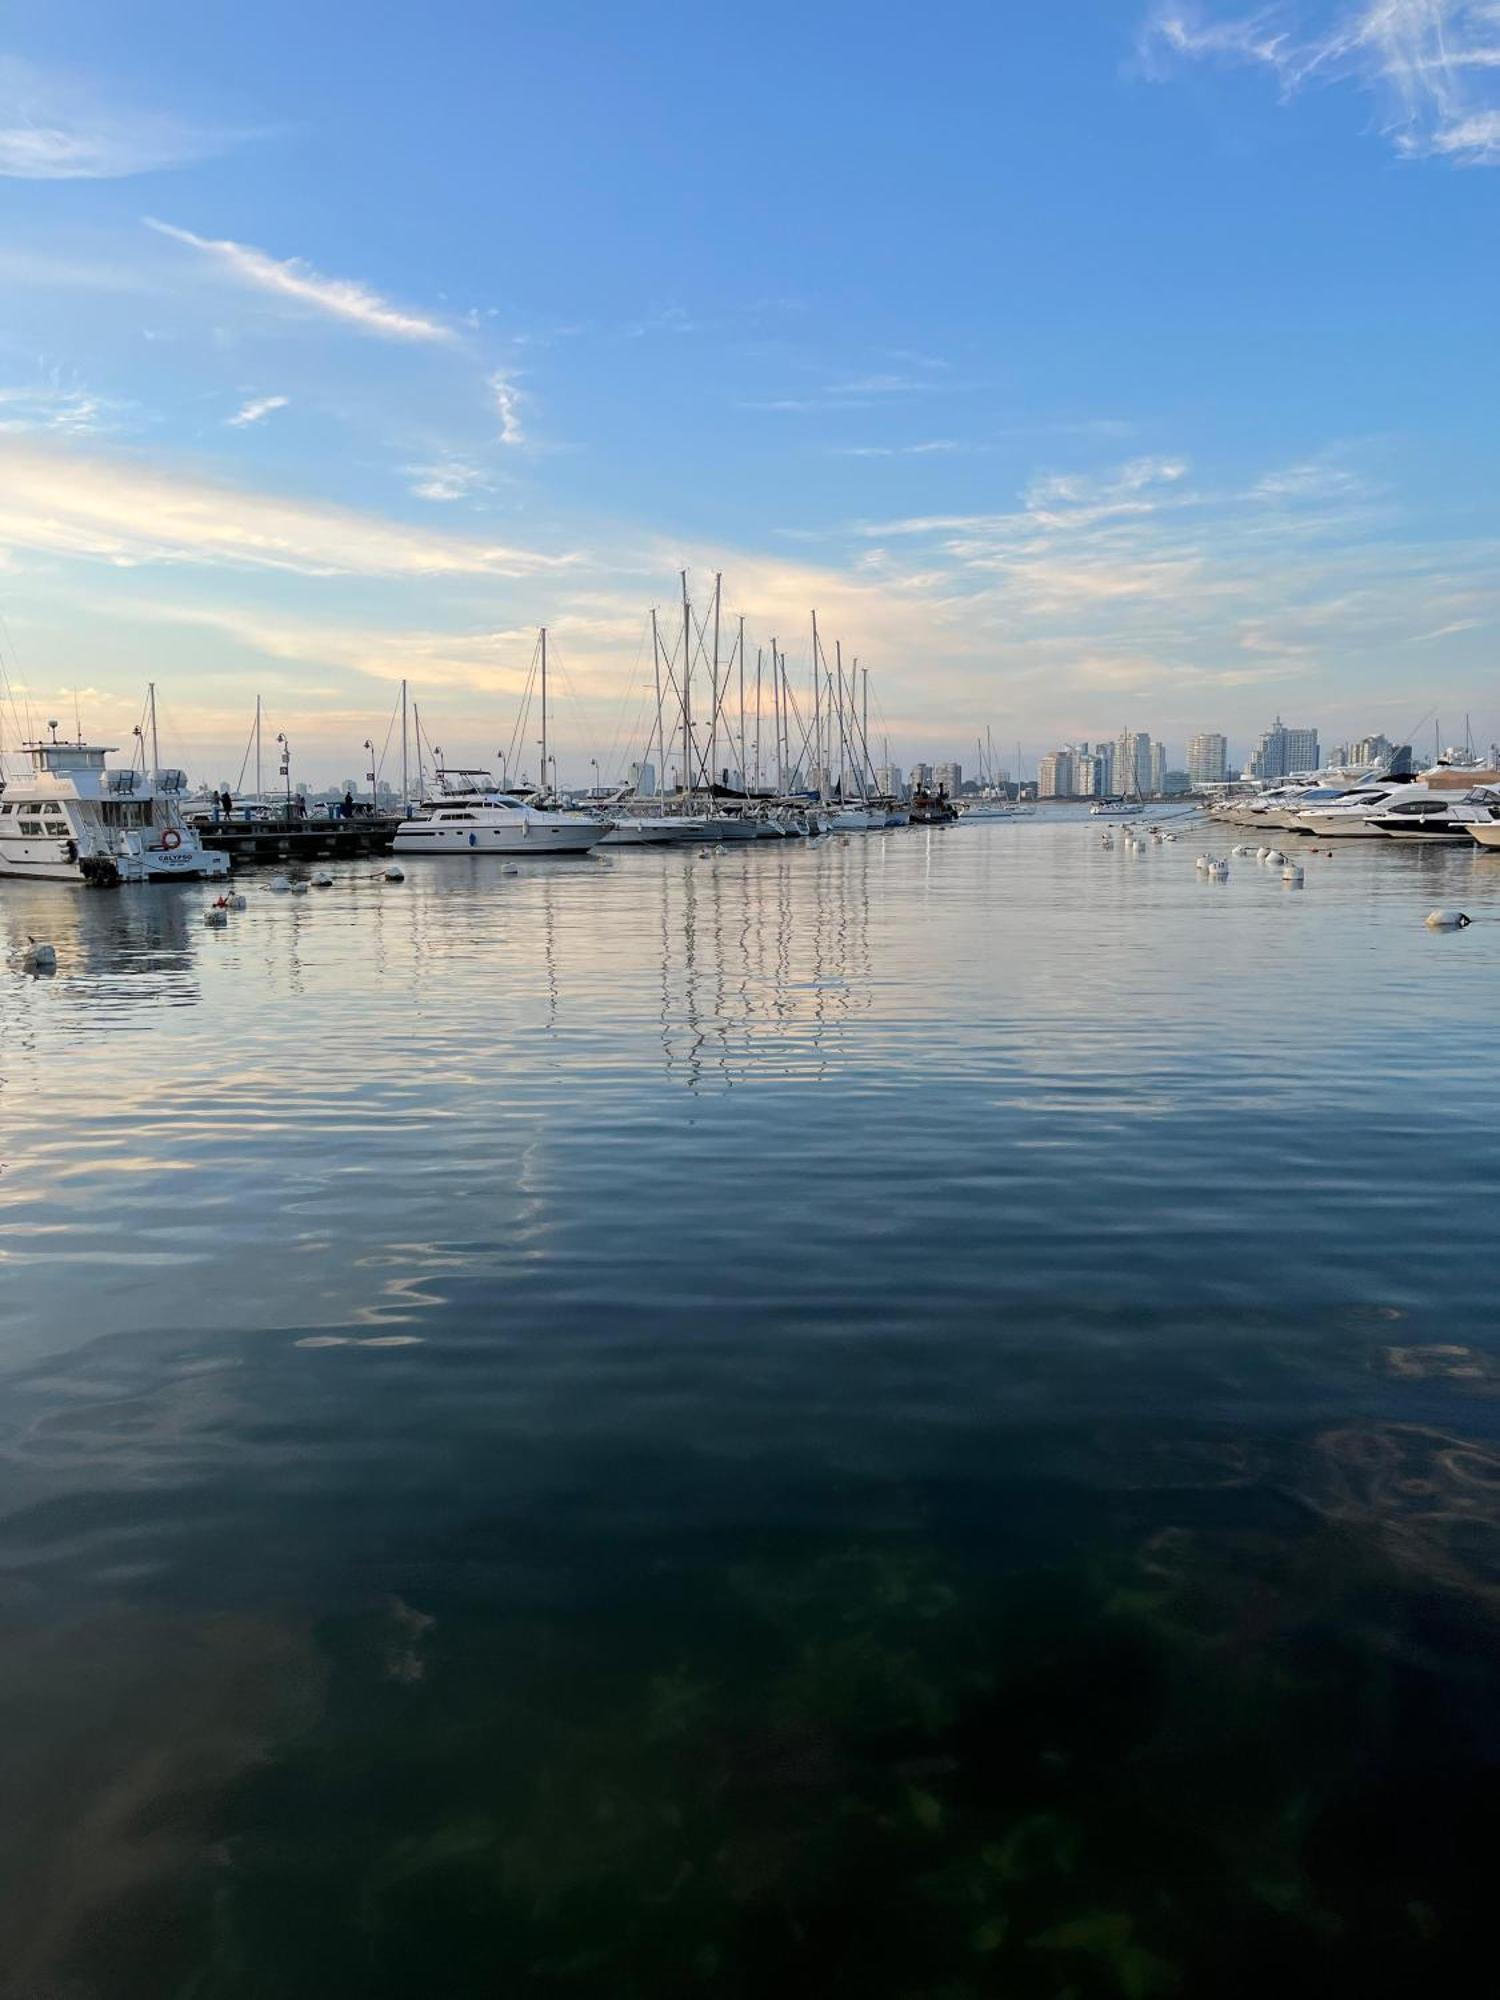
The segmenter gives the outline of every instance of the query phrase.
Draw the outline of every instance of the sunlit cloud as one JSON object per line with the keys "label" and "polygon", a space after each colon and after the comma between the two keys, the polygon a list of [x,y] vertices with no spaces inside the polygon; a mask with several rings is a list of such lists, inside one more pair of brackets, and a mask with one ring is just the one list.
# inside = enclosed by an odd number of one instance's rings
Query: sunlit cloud
{"label": "sunlit cloud", "polygon": [[456,337],[452,328],[434,319],[399,308],[357,281],[324,276],[300,259],[280,260],[257,248],[226,239],[209,239],[172,224],[147,216],[146,226],[203,254],[238,282],[381,337],[416,342],[450,342]]}
{"label": "sunlit cloud", "polygon": [[437,535],[378,515],[223,485],[135,461],[29,448],[0,442],[0,548],[96,559],[122,565],[165,563],[276,570],[312,575],[361,575],[414,578],[520,576],[565,567],[578,560],[469,538]]}

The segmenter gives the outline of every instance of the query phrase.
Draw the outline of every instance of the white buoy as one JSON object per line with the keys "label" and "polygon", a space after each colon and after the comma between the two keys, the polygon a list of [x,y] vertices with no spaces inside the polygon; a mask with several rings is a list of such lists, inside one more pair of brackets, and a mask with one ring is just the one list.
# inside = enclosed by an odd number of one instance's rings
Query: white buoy
{"label": "white buoy", "polygon": [[311,886],[320,889],[327,889],[334,886],[334,877],[329,873],[320,871],[311,878]]}
{"label": "white buoy", "polygon": [[699,848],[698,854],[698,858],[703,859],[708,859],[712,858],[712,849],[706,846]]}
{"label": "white buoy", "polygon": [[1256,859],[1263,863],[1270,859],[1271,851],[1267,846],[1261,846],[1255,850]]}
{"label": "white buoy", "polygon": [[1469,926],[1473,920],[1466,914],[1459,911],[1439,908],[1431,911],[1424,920],[1426,927],[1433,930],[1448,929],[1461,929]]}
{"label": "white buoy", "polygon": [[247,907],[247,898],[242,894],[237,893],[223,899],[224,903],[227,908],[237,912],[243,912]]}
{"label": "white buoy", "polygon": [[1302,887],[1304,882],[1304,870],[1300,865],[1290,864],[1282,869],[1281,878],[1284,884],[1293,887]]}
{"label": "white buoy", "polygon": [[23,959],[25,969],[36,972],[52,971],[56,969],[57,960],[55,947],[47,942],[28,937],[28,947]]}
{"label": "white buoy", "polygon": [[1200,854],[1195,861],[1195,869],[1201,873],[1206,873],[1211,865],[1211,857],[1206,854]]}
{"label": "white buoy", "polygon": [[1235,856],[1243,858],[1251,857],[1255,853],[1254,849],[1247,844],[1239,844],[1234,847],[1232,851]]}
{"label": "white buoy", "polygon": [[506,863],[501,870],[502,874],[508,876],[514,876],[520,873],[518,866],[513,863]]}
{"label": "white buoy", "polygon": [[1223,881],[1227,881],[1229,877],[1229,870],[1228,863],[1221,859],[1212,859],[1210,863],[1207,872],[1209,879]]}
{"label": "white buoy", "polygon": [[384,879],[389,882],[398,883],[406,880],[404,871],[399,865],[393,864],[386,867],[384,871]]}
{"label": "white buoy", "polygon": [[228,910],[221,905],[215,904],[206,908],[203,913],[203,923],[209,927],[226,927],[228,922]]}
{"label": "white buoy", "polygon": [[1266,865],[1272,868],[1280,868],[1287,865],[1287,856],[1279,850],[1272,849],[1267,851],[1266,858]]}
{"label": "white buoy", "polygon": [[290,879],[282,874],[272,877],[267,886],[270,892],[278,894],[290,893],[292,886]]}

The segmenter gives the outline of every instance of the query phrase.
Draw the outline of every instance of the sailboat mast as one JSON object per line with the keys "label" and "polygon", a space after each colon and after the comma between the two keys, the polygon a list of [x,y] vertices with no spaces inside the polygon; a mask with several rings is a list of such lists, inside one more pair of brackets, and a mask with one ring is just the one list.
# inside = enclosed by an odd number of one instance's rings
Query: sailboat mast
{"label": "sailboat mast", "polygon": [[743,613],[739,619],[738,642],[739,764],[740,790],[746,789],[747,764],[745,734],[745,649],[744,618]]}
{"label": "sailboat mast", "polygon": [[262,796],[262,698],[257,694],[256,701],[255,726],[255,794],[258,802]]}
{"label": "sailboat mast", "polygon": [[[651,625],[653,644],[653,659],[656,705],[656,738],[659,756],[664,767],[665,755],[660,650],[656,610],[653,606],[651,613]],[[648,736],[648,758],[650,743]]]}
{"label": "sailboat mast", "polygon": [[409,808],[408,704],[408,682],[403,678],[401,685],[401,760],[402,786],[402,812],[404,817]]}
{"label": "sailboat mast", "polygon": [[812,664],[814,717],[813,748],[816,765],[815,777],[818,800],[822,802],[826,795],[825,786],[826,772],[822,744],[821,668],[816,616],[815,609],[811,615],[812,637]]}
{"label": "sailboat mast", "polygon": [[148,683],[149,710],[152,759],[152,784],[154,788],[159,782],[160,767],[155,682]]}
{"label": "sailboat mast", "polygon": [[709,755],[708,762],[711,797],[718,782],[718,733],[720,702],[720,636],[721,574],[715,573],[712,678],[712,692],[713,702],[709,733]]}
{"label": "sailboat mast", "polygon": [[755,689],[755,788],[758,793],[761,788],[761,752],[762,742],[761,719],[762,695],[762,662],[763,648],[758,646]]}
{"label": "sailboat mast", "polygon": [[771,664],[774,744],[775,762],[777,776],[776,789],[779,797],[787,791],[787,783],[782,742],[782,700],[781,673],[777,638],[773,636],[771,643],[772,660]]}
{"label": "sailboat mast", "polygon": [[542,794],[546,794],[546,626],[542,626]]}
{"label": "sailboat mast", "polygon": [[687,585],[687,573],[685,568],[681,573],[683,625],[683,674],[681,695],[682,706],[683,758],[682,787],[686,804],[685,809],[690,809],[694,778],[692,763],[691,690],[690,688],[692,663],[690,613]]}

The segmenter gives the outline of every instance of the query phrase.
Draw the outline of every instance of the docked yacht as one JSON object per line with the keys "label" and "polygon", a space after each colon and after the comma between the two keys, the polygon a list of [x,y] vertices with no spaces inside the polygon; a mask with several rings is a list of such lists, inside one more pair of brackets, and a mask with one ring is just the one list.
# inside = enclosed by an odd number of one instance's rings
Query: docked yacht
{"label": "docked yacht", "polygon": [[228,855],[206,849],[180,808],[185,782],[182,772],[107,767],[111,747],[59,740],[55,722],[48,738],[21,745],[31,768],[20,780],[0,786],[0,878],[63,880],[99,886],[179,879],[223,877],[230,871]]}
{"label": "docked yacht", "polygon": [[412,854],[500,853],[520,858],[540,858],[547,855],[587,853],[600,844],[611,830],[611,822],[588,813],[545,809],[506,793],[477,790],[466,795],[451,794],[435,802],[420,815],[400,822],[393,840],[394,852]]}
{"label": "docked yacht", "polygon": [[1433,790],[1425,786],[1401,788],[1408,796],[1396,795],[1385,803],[1371,823],[1379,834],[1402,841],[1433,843],[1465,843],[1473,826],[1491,824],[1491,806],[1500,798],[1500,794],[1479,787],[1461,794]]}
{"label": "docked yacht", "polygon": [[1319,838],[1380,838],[1381,830],[1376,822],[1389,805],[1413,798],[1427,799],[1434,796],[1426,786],[1415,785],[1409,780],[1389,779],[1362,783],[1333,799],[1305,805],[1295,818],[1295,827]]}

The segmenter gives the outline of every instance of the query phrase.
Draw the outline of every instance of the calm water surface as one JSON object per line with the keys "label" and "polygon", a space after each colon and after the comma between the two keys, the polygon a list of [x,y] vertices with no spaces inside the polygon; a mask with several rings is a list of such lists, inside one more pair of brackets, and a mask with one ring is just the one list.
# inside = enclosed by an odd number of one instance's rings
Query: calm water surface
{"label": "calm water surface", "polygon": [[[1300,894],[1247,861],[1221,886],[1194,874],[1200,833],[1132,859],[1081,822],[1034,822],[725,852],[632,853],[505,876],[484,860],[413,865],[399,887],[358,865],[306,898],[251,897],[224,933],[201,927],[202,890],[4,890],[0,937],[57,944],[54,979],[0,975],[0,1991],[19,2000],[311,2000],[420,1995],[1124,1995],[1438,1990],[1488,1935],[1500,1739],[1500,1363],[1495,1340],[1500,859],[1359,843],[1311,858]],[[1475,916],[1456,937],[1421,928],[1438,902]]]}

